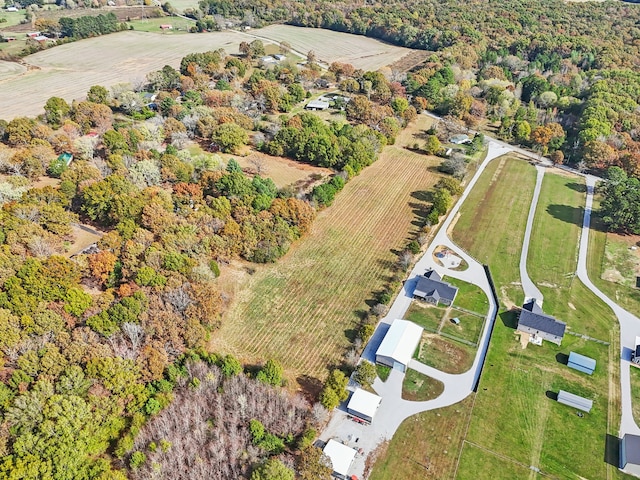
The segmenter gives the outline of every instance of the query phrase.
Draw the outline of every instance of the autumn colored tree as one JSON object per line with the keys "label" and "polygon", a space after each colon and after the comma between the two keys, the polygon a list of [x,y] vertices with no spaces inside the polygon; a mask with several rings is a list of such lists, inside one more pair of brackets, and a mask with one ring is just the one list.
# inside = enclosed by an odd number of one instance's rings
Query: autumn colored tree
{"label": "autumn colored tree", "polygon": [[88,256],[89,267],[92,275],[101,285],[106,285],[110,276],[114,270],[116,264],[117,258],[114,254],[108,251],[102,251]]}

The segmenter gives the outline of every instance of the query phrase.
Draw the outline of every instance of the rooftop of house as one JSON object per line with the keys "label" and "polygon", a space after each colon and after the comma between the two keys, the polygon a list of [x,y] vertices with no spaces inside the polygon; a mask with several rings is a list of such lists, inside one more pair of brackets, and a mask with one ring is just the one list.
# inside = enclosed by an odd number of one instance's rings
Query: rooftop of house
{"label": "rooftop of house", "polygon": [[524,304],[518,322],[518,327],[524,326],[553,335],[560,337],[563,337],[566,329],[566,323],[560,321],[549,315],[545,314],[537,303],[534,298],[532,300]]}
{"label": "rooftop of house", "polygon": [[422,297],[433,297],[438,299],[442,298],[453,301],[459,288],[453,286],[448,283],[443,281],[441,276],[434,270],[431,270],[418,278],[417,284],[414,290],[414,295]]}

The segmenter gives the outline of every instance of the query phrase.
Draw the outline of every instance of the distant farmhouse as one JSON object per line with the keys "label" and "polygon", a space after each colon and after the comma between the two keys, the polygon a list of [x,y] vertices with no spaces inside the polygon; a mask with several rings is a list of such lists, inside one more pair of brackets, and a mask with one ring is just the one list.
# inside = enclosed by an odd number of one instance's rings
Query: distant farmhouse
{"label": "distant farmhouse", "polygon": [[519,318],[517,328],[518,331],[530,334],[530,342],[541,345],[543,339],[559,345],[561,344],[566,328],[566,323],[560,321],[549,315],[544,314],[541,307],[536,303],[536,299],[532,299],[523,305]]}
{"label": "distant farmhouse", "polygon": [[423,328],[409,321],[400,319],[394,320],[381,343],[376,352],[376,363],[388,366],[400,371],[405,372],[411,359],[421,340]]}
{"label": "distant farmhouse", "polygon": [[453,286],[446,282],[442,281],[442,277],[434,270],[430,270],[423,275],[419,277],[413,295],[414,297],[436,305],[440,303],[447,305],[452,305],[458,292],[458,288]]}
{"label": "distant farmhouse", "polygon": [[330,107],[330,103],[326,101],[318,100],[314,100],[310,101],[306,104],[305,109],[310,110],[326,110]]}

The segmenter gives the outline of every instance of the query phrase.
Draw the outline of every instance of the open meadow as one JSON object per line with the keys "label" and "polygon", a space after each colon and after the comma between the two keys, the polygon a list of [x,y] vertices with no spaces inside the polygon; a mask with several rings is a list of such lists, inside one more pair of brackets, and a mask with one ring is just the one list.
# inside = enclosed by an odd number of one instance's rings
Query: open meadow
{"label": "open meadow", "polygon": [[0,118],[7,120],[17,116],[34,116],[40,114],[47,99],[57,95],[68,101],[84,98],[89,88],[94,85],[111,86],[118,83],[130,82],[134,84],[144,80],[148,72],[160,69],[166,64],[177,68],[182,58],[189,53],[207,51],[223,48],[229,53],[237,53],[241,41],[253,41],[255,35],[277,42],[287,40],[294,49],[305,53],[313,49],[323,61],[353,61],[355,67],[375,70],[400,58],[411,50],[393,46],[366,37],[317,29],[305,29],[279,25],[253,31],[249,34],[228,30],[221,32],[181,35],[176,40],[176,35],[133,31],[127,31],[79,41],[59,46],[28,56],[24,60],[34,68],[26,72],[20,68],[10,72],[5,65],[0,72]]}
{"label": "open meadow", "polygon": [[[529,274],[544,294],[543,310],[568,323],[568,329],[586,333],[611,343],[607,345],[566,334],[560,347],[545,341],[541,347],[529,345],[524,350],[514,334],[518,316],[510,304],[522,302],[522,292],[519,286],[518,263],[530,197],[521,201],[523,189],[509,188],[516,183],[497,182],[495,190],[501,190],[501,202],[491,201],[494,176],[507,176],[510,170],[528,170],[527,181],[517,184],[533,187],[534,170],[522,162],[511,161],[502,167],[498,166],[486,171],[472,194],[477,199],[464,205],[461,220],[475,217],[478,222],[458,221],[453,236],[458,240],[472,238],[471,231],[482,231],[484,218],[500,222],[505,205],[522,205],[511,212],[521,212],[509,222],[509,227],[497,225],[492,230],[503,231],[492,247],[471,241],[466,246],[472,255],[489,264],[501,296],[502,308],[494,329],[457,475],[457,479],[535,478],[539,476],[530,466],[553,478],[623,478],[616,468],[604,462],[606,434],[616,434],[619,417],[618,394],[615,381],[617,343],[616,322],[611,311],[570,274],[575,270],[584,194],[581,179],[546,172],[533,228],[528,261]],[[560,388],[594,400],[592,412],[579,418],[574,409],[557,403],[553,398]],[[566,367],[566,358],[571,350],[596,358],[598,367],[592,377]],[[513,249],[507,254],[504,250],[507,240]]]}
{"label": "open meadow", "polygon": [[250,32],[254,35],[277,42],[287,41],[296,50],[303,53],[313,50],[319,60],[328,63],[336,61],[351,64],[355,67],[365,70],[376,70],[383,66],[391,64],[414,51],[414,50],[385,43],[368,37],[322,29],[298,27],[286,25],[274,25]]}
{"label": "open meadow", "polygon": [[[256,272],[246,276],[228,294],[235,298],[224,316],[221,329],[214,334],[212,350],[232,353],[248,363],[274,357],[283,363],[291,380],[305,374],[320,379],[325,378],[327,365],[337,365],[354,336],[360,314],[370,308],[366,301],[385,284],[398,257],[392,251],[404,245],[425,214],[427,205],[414,197],[415,193],[434,186],[440,177],[431,167],[439,163],[440,159],[411,152],[399,146],[413,143],[412,131],[426,126],[413,127],[400,135],[395,146],[385,148],[378,161],[349,182],[331,207],[320,212],[310,234],[298,242],[289,253],[275,264],[252,268]],[[428,123],[428,119],[422,117],[415,122]]]}

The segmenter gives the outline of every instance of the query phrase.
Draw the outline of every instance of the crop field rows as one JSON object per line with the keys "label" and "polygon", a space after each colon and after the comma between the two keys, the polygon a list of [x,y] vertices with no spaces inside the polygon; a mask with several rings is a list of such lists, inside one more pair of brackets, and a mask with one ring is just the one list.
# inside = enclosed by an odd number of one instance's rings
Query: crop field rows
{"label": "crop field rows", "polygon": [[241,293],[236,306],[225,318],[219,337],[239,355],[254,358],[276,357],[296,372],[323,378],[327,364],[335,364],[348,344],[347,337],[353,337],[358,320],[356,310],[366,311],[365,299],[382,286],[395,259],[390,250],[400,246],[407,240],[415,216],[410,205],[410,193],[436,183],[437,175],[427,170],[429,163],[426,157],[390,146],[378,161],[350,182],[331,207],[322,212],[314,225],[313,232],[276,265],[266,267],[253,277],[245,293]]}

